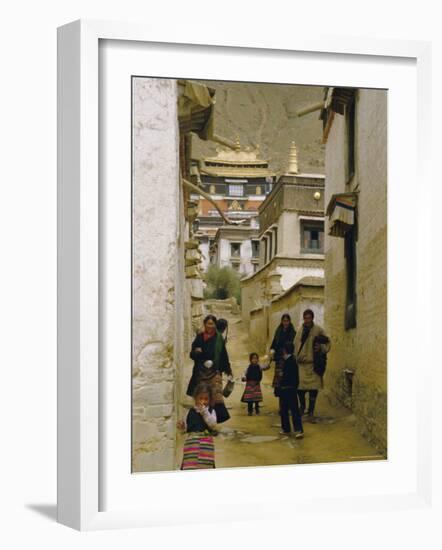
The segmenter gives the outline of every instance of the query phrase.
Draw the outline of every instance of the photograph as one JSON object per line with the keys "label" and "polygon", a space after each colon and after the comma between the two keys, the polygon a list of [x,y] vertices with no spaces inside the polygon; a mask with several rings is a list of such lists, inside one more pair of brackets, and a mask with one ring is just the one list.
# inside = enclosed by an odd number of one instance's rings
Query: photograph
{"label": "photograph", "polygon": [[3,85],[0,89],[2,144],[2,332],[2,489],[0,546],[6,550],[114,550],[123,546],[187,550],[197,545],[222,550],[227,546],[271,550],[292,544],[312,550],[442,549],[442,407],[437,406],[442,373],[436,354],[442,302],[440,236],[442,111],[436,102],[442,88],[442,34],[437,1],[398,4],[375,0],[363,7],[347,0],[305,2],[199,1],[21,1],[2,4]]}
{"label": "photograph", "polygon": [[132,473],[388,460],[387,353],[387,151],[388,93],[387,89],[336,87],[333,83],[320,85],[202,80],[135,75],[131,77],[131,263]]}

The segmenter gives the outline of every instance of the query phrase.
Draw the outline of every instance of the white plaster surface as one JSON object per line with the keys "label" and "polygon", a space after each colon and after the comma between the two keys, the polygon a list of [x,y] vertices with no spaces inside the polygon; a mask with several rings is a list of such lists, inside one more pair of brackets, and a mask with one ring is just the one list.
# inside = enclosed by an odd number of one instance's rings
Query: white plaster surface
{"label": "white plaster surface", "polygon": [[207,242],[201,242],[199,245],[199,249],[201,252],[202,256],[202,260],[201,267],[204,272],[208,269],[210,263],[209,246],[209,241],[205,241]]}
{"label": "white plaster surface", "polygon": [[281,277],[280,281],[283,291],[286,291],[304,277],[308,276],[319,277],[324,277],[324,268],[300,267],[293,267],[277,266],[277,272],[281,273]]}
{"label": "white plaster surface", "polygon": [[133,84],[133,344],[133,471],[146,471],[172,469],[174,465],[175,431],[175,324],[178,317],[176,300],[178,275],[180,207],[177,108],[177,96],[176,81],[168,79],[135,78]]}
{"label": "white plaster surface", "polygon": [[[251,239],[245,239],[241,242],[240,251],[240,265],[239,270],[240,274],[248,276],[253,274],[252,253],[252,243]],[[231,266],[231,252],[230,243],[239,241],[231,241],[227,239],[220,239],[219,242],[218,263],[219,267]]]}

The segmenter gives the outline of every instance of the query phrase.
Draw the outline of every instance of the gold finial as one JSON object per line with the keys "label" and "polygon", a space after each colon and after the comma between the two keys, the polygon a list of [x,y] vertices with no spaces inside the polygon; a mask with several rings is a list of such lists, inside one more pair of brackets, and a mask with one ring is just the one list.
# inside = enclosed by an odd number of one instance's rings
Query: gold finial
{"label": "gold finial", "polygon": [[239,135],[236,136],[235,145],[235,149],[236,151],[240,151],[241,149],[240,140]]}
{"label": "gold finial", "polygon": [[296,145],[294,141],[293,140],[290,147],[289,156],[289,162],[288,173],[291,174],[297,174],[298,172],[297,154],[297,150]]}

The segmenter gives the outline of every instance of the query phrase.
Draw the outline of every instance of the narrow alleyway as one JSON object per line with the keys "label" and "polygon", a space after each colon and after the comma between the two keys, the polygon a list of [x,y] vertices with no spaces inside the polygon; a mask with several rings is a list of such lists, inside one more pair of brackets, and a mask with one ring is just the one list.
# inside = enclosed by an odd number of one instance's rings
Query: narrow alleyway
{"label": "narrow alleyway", "polygon": [[216,438],[216,468],[309,463],[335,462],[380,459],[384,459],[360,434],[355,425],[355,418],[348,409],[332,407],[325,396],[320,393],[317,404],[318,423],[304,423],[305,438],[301,440],[279,435],[280,427],[278,411],[278,402],[274,395],[271,386],[273,367],[264,373],[262,387],[264,399],[259,416],[247,416],[247,405],[240,401],[244,387],[241,377],[248,363],[248,355],[252,350],[248,344],[247,332],[239,315],[230,315],[223,312],[213,312],[229,320],[229,336],[227,346],[235,379],[235,389],[226,402],[232,419],[220,426],[220,432]]}

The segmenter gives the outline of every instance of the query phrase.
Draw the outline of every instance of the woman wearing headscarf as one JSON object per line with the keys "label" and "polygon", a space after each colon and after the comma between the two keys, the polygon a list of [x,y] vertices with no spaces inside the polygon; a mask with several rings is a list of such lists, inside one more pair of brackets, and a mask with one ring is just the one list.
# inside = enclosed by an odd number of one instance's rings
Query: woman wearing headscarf
{"label": "woman wearing headscarf", "polygon": [[190,356],[194,361],[194,365],[191,378],[188,385],[187,391],[187,395],[192,396],[197,385],[201,383],[206,383],[211,386],[213,395],[213,406],[215,410],[218,424],[224,422],[231,417],[225,406],[222,391],[222,373],[227,374],[230,379],[233,377],[228,355],[223,336],[216,330],[216,317],[212,315],[208,315],[204,320],[204,330],[197,334],[192,344]]}
{"label": "woman wearing headscarf", "polygon": [[278,396],[279,392],[279,386],[283,371],[284,356],[284,346],[288,343],[293,344],[296,334],[296,332],[289,314],[286,313],[281,316],[281,321],[275,332],[270,351],[270,358],[275,361],[275,371],[272,384],[275,396]]}

